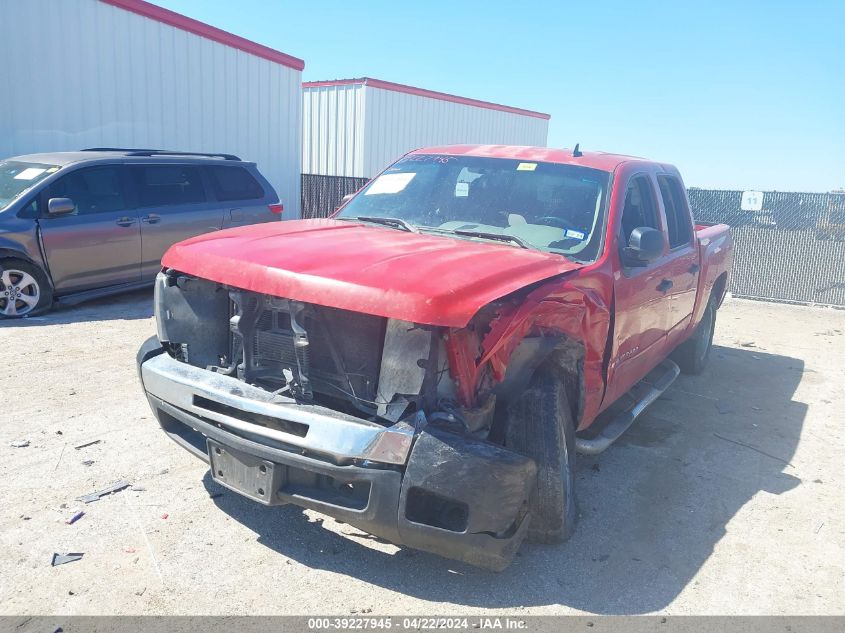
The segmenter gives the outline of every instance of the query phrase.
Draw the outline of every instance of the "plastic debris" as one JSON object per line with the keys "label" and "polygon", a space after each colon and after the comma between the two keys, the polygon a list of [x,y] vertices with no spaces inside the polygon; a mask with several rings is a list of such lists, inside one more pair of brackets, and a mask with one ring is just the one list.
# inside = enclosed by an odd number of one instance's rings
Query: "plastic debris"
{"label": "plastic debris", "polygon": [[65,522],[66,524],[71,525],[80,519],[86,513],[78,508],[71,511],[71,515]]}
{"label": "plastic debris", "polygon": [[51,566],[56,566],[80,560],[84,554],[82,553],[63,553],[65,554],[54,553],[52,559]]}
{"label": "plastic debris", "polygon": [[146,488],[142,486],[138,485],[131,485],[130,490],[139,492],[146,491]]}
{"label": "plastic debris", "polygon": [[732,404],[723,400],[719,400],[715,402],[715,406],[719,414],[727,414],[734,413],[735,409]]}
{"label": "plastic debris", "polygon": [[77,500],[86,503],[90,503],[98,500],[103,497],[124,489],[130,486],[130,482],[122,480],[106,488],[77,498]]}
{"label": "plastic debris", "polygon": [[168,513],[165,513],[161,515],[161,519],[168,519],[169,515]]}
{"label": "plastic debris", "polygon": [[27,447],[31,444],[29,440],[16,440],[11,442],[11,447],[16,448],[20,448]]}
{"label": "plastic debris", "polygon": [[77,450],[90,446],[100,443],[102,441],[99,439],[91,441],[75,446],[74,445],[74,449]]}

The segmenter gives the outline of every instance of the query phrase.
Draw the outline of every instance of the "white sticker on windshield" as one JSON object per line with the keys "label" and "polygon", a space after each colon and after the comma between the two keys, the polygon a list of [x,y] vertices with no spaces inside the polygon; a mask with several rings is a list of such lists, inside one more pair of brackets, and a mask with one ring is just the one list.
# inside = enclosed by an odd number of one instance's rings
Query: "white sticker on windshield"
{"label": "white sticker on windshield", "polygon": [[455,197],[468,197],[469,193],[469,182],[457,182],[455,186]]}
{"label": "white sticker on windshield", "polygon": [[44,168],[27,168],[22,171],[14,177],[14,179],[23,180],[31,180],[38,176],[47,170]]}
{"label": "white sticker on windshield", "polygon": [[414,172],[405,172],[403,173],[389,173],[379,176],[364,193],[364,195],[391,194],[399,193],[406,188],[406,187],[417,174]]}
{"label": "white sticker on windshield", "polygon": [[581,240],[585,239],[585,233],[575,230],[569,229],[565,229],[565,237],[570,238]]}

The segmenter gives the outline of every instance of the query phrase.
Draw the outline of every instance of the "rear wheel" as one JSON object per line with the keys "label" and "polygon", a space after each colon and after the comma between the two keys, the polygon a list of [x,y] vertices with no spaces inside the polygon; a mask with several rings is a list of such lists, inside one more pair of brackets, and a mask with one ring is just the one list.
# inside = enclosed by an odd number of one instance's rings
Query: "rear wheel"
{"label": "rear wheel", "polygon": [[529,509],[532,516],[527,535],[528,540],[536,542],[554,542],[564,540],[572,534],[576,518],[576,511],[574,487],[575,451],[575,432],[564,381],[553,372],[540,369],[527,389],[509,408],[505,443],[508,448],[533,458],[537,465],[537,482],[529,499]]}
{"label": "rear wheel", "polygon": [[49,308],[52,303],[52,292],[45,274],[36,266],[23,260],[15,259],[0,260],[0,318],[15,318],[37,314]]}
{"label": "rear wheel", "polygon": [[710,299],[701,320],[692,336],[674,350],[671,356],[684,374],[700,374],[705,368],[710,355],[715,326],[716,308],[714,300]]}

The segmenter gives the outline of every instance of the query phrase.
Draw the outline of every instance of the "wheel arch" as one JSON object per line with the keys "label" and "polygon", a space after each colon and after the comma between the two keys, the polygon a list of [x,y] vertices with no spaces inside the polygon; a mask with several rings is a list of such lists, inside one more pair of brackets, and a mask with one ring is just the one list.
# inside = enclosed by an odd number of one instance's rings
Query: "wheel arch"
{"label": "wheel arch", "polygon": [[711,293],[711,299],[715,299],[717,308],[721,306],[726,295],[727,285],[727,278],[728,274],[726,270],[720,274],[715,281]]}
{"label": "wheel arch", "polygon": [[44,275],[50,287],[51,291],[56,291],[49,271],[38,261],[29,256],[26,252],[15,249],[0,246],[0,270],[2,270],[4,261],[10,259],[15,259],[24,261],[38,268]]}
{"label": "wheel arch", "polygon": [[552,336],[530,336],[523,339],[514,351],[509,361],[505,379],[494,389],[498,400],[507,403],[520,395],[539,372],[552,373],[563,382],[572,417],[577,427],[583,415],[585,400],[584,370],[585,346],[583,342],[563,334]]}

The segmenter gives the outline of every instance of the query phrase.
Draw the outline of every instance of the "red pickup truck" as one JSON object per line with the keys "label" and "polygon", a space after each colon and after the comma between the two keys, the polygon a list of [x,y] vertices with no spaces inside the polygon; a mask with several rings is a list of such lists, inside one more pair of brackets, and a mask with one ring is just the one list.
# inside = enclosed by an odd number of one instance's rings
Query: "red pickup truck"
{"label": "red pickup truck", "polygon": [[727,225],[694,225],[681,177],[673,166],[625,156],[555,149],[495,146],[447,146],[411,151],[371,181],[328,219],[280,222],[225,230],[180,242],[167,251],[156,285],[157,334],[138,351],[139,375],[152,408],[165,433],[209,464],[215,481],[266,505],[290,503],[324,513],[393,542],[494,569],[504,569],[525,537],[546,542],[567,538],[575,524],[575,453],[595,454],[609,447],[682,371],[700,373],[709,357],[716,315],[726,291],[733,246]]}

